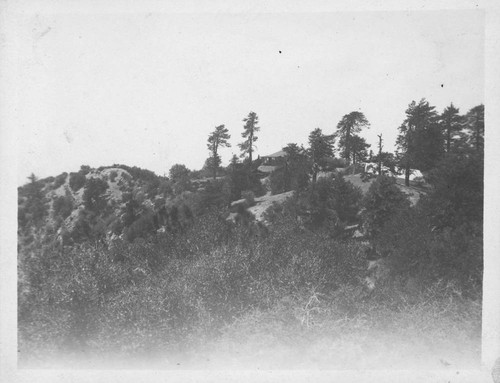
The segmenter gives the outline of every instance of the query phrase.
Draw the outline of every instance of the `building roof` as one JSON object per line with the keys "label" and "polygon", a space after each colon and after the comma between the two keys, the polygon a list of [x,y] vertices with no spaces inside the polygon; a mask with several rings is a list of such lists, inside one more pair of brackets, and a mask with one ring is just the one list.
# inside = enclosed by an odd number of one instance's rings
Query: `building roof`
{"label": "building roof", "polygon": [[285,157],[287,155],[285,151],[282,150],[275,153],[269,155],[263,156],[260,157],[262,158],[274,158]]}

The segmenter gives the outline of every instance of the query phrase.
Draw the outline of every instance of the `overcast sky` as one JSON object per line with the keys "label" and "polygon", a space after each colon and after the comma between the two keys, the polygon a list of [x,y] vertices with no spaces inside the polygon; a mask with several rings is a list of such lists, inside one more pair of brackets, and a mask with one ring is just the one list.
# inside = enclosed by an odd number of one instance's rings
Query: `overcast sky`
{"label": "overcast sky", "polygon": [[318,127],[328,134],[332,134],[342,116],[354,110],[363,111],[372,126],[364,135],[376,151],[377,134],[383,134],[385,150],[393,152],[397,131],[409,102],[425,97],[440,112],[452,101],[463,113],[484,101],[484,13],[480,10],[465,11],[247,14],[178,14],[142,13],[118,14],[74,14],[70,13],[27,15],[17,20],[14,28],[18,93],[18,184],[24,183],[31,171],[40,177],[55,176],[64,171],[77,171],[83,163],[95,167],[117,163],[146,168],[163,176],[174,163],[182,163],[192,169],[200,169],[209,154],[206,145],[208,135],[217,125],[225,124],[231,135],[232,147],[221,151],[224,166],[238,149],[245,117],[254,110],[259,117],[261,130],[257,144],[257,154],[265,155],[279,150],[288,143],[306,144],[309,132]]}

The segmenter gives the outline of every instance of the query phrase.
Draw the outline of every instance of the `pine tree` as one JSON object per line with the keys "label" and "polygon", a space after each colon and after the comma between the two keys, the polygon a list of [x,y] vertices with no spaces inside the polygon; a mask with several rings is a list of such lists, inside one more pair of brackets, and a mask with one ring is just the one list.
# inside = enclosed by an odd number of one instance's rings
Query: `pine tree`
{"label": "pine tree", "polygon": [[459,109],[457,108],[451,102],[450,106],[446,107],[440,117],[441,125],[444,133],[446,146],[446,153],[450,153],[452,144],[454,138],[453,136],[461,130],[463,122],[463,117],[459,115]]}
{"label": "pine tree", "polygon": [[466,119],[467,127],[471,134],[469,141],[470,145],[474,147],[478,151],[482,151],[484,148],[484,131],[485,127],[484,122],[484,106],[485,105],[481,104],[471,109],[467,114]]}
{"label": "pine tree", "polygon": [[327,158],[333,156],[334,137],[322,134],[322,129],[318,128],[309,133],[309,145],[308,154],[311,159],[313,168],[313,183],[315,183],[317,174],[320,168],[325,166]]}
{"label": "pine tree", "polygon": [[258,115],[254,112],[250,112],[247,118],[243,119],[245,123],[244,127],[244,131],[241,136],[246,140],[238,145],[242,153],[242,157],[248,154],[250,165],[252,162],[252,156],[254,149],[254,142],[256,142],[258,138],[255,134],[257,132],[261,129],[257,126],[258,122]]}
{"label": "pine tree", "polygon": [[340,137],[339,142],[339,147],[341,150],[343,156],[346,160],[349,165],[350,162],[353,142],[352,142],[351,138],[362,130],[362,128],[369,128],[370,124],[363,113],[356,111],[351,112],[351,113],[344,115],[340,122],[337,125],[337,130],[336,135]]}
{"label": "pine tree", "polygon": [[443,148],[441,131],[438,122],[438,116],[433,105],[431,107],[426,99],[421,99],[418,104],[414,101],[409,105],[406,111],[406,119],[399,128],[400,133],[397,138],[396,144],[398,149],[398,157],[400,164],[405,168],[405,184],[409,187],[409,180],[411,169],[416,168],[422,170],[427,170],[433,167],[441,157]]}
{"label": "pine tree", "polygon": [[211,164],[213,168],[213,177],[215,181],[217,174],[217,170],[220,165],[221,160],[217,150],[221,147],[229,147],[231,146],[229,142],[230,136],[227,129],[224,124],[216,127],[214,131],[209,135],[208,140],[207,147],[211,153]]}

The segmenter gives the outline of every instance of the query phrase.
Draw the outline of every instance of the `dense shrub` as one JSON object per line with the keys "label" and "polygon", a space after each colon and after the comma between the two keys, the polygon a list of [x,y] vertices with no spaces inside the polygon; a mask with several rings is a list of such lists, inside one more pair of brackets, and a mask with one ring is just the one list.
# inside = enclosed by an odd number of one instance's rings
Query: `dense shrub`
{"label": "dense shrub", "polygon": [[203,191],[200,192],[200,210],[203,211],[215,207],[223,207],[228,205],[230,200],[230,187],[228,183],[224,180],[220,180],[212,181],[214,180],[207,182],[207,183]]}
{"label": "dense shrub", "polygon": [[365,229],[369,236],[376,236],[378,233],[391,218],[400,211],[409,207],[409,202],[406,196],[396,185],[395,179],[381,174],[371,185],[363,200],[363,205],[365,209],[363,215]]}
{"label": "dense shrub", "polygon": [[481,224],[483,220],[484,170],[483,158],[481,153],[464,151],[446,156],[427,176],[427,180],[433,187],[427,198],[422,201],[427,211],[433,218],[433,223],[436,228],[455,228],[467,223],[474,225]]}
{"label": "dense shrub", "polygon": [[150,212],[146,212],[141,215],[135,220],[127,227],[123,231],[125,239],[132,242],[137,238],[146,238],[156,232],[156,228],[154,223],[153,214]]}
{"label": "dense shrub", "polygon": [[287,191],[285,170],[283,169],[277,169],[270,174],[269,177],[271,192],[274,195],[283,193]]}
{"label": "dense shrub", "polygon": [[108,187],[108,183],[100,178],[91,178],[86,181],[83,196],[83,202],[86,209],[90,211],[96,212],[100,212],[106,207],[107,203],[105,196],[105,192],[107,191]]}
{"label": "dense shrub", "polygon": [[68,173],[64,172],[56,177],[55,178],[53,185],[53,189],[56,189],[63,185],[67,179]]}
{"label": "dense shrub", "polygon": [[440,280],[450,281],[458,284],[458,288],[464,292],[475,295],[480,294],[483,268],[482,258],[483,254],[482,237],[469,230],[468,224],[454,230],[449,229],[442,231],[433,230],[431,218],[423,212],[421,208],[412,207],[399,211],[389,219],[378,234],[374,243],[382,253],[386,252],[390,254],[391,270],[394,279],[403,281],[414,280],[424,284],[435,283]]}
{"label": "dense shrub", "polygon": [[85,184],[86,180],[86,175],[80,172],[75,173],[73,171],[70,175],[69,184],[71,188],[74,192],[76,192],[82,188]]}
{"label": "dense shrub", "polygon": [[242,194],[242,198],[247,202],[248,206],[254,206],[256,202],[255,201],[255,195],[253,191],[249,190],[250,191],[243,191]]}
{"label": "dense shrub", "polygon": [[53,210],[54,216],[59,216],[65,219],[70,215],[73,209],[73,201],[71,197],[69,196],[59,196],[54,199],[53,204]]}
{"label": "dense shrub", "polygon": [[251,190],[257,197],[264,195],[266,191],[259,178],[255,170],[256,162],[252,166],[244,163],[234,163],[229,166],[226,178],[227,178],[230,191],[230,200],[232,201],[237,200],[242,198],[241,193],[246,190]]}
{"label": "dense shrub", "polygon": [[118,176],[118,172],[115,170],[114,170],[110,172],[109,177],[111,182],[115,182],[116,177]]}
{"label": "dense shrub", "polygon": [[344,225],[351,224],[356,221],[360,206],[362,194],[360,189],[344,179],[340,174],[335,178],[323,178],[317,181],[309,195],[309,201],[311,208],[311,217],[313,226],[318,227],[324,226],[329,227],[333,233],[341,233]]}
{"label": "dense shrub", "polygon": [[361,206],[362,194],[360,188],[355,186],[350,182],[345,180],[342,175],[337,175],[331,182],[331,196],[333,209],[337,212],[340,220],[347,223],[352,223],[357,220],[357,216]]}
{"label": "dense shrub", "polygon": [[48,210],[47,198],[45,197],[44,188],[44,184],[36,178],[33,174],[29,177],[30,183],[18,188],[18,197],[21,203],[18,208],[18,222],[21,228],[38,227],[44,222],[44,218],[47,216]]}

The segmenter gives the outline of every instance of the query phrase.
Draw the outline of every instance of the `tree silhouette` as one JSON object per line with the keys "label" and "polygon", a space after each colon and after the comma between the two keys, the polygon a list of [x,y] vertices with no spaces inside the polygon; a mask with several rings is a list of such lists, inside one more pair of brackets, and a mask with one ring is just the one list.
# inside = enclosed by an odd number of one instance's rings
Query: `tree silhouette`
{"label": "tree silhouette", "polygon": [[175,164],[170,168],[169,173],[169,178],[174,182],[176,182],[181,179],[190,175],[190,171],[185,165],[181,164]]}
{"label": "tree silhouette", "polygon": [[467,124],[467,128],[472,132],[469,142],[478,152],[484,149],[484,128],[485,130],[484,121],[484,105],[480,104],[469,111],[466,116]]}
{"label": "tree silhouette", "polygon": [[208,140],[207,147],[211,153],[211,164],[213,168],[213,177],[215,181],[217,174],[217,170],[220,165],[221,160],[217,150],[221,147],[229,147],[231,146],[229,142],[230,136],[227,128],[223,125],[221,125],[216,127],[214,131],[209,135]]}
{"label": "tree silhouette", "polygon": [[444,132],[445,137],[446,149],[446,153],[450,153],[452,143],[454,134],[461,130],[463,121],[463,117],[459,115],[459,109],[457,108],[451,102],[450,106],[446,107],[440,117],[441,126]]}
{"label": "tree silhouette", "polygon": [[244,131],[241,136],[246,140],[238,145],[242,153],[242,157],[248,154],[250,165],[252,162],[252,156],[254,149],[254,142],[256,142],[258,138],[255,134],[257,132],[261,129],[257,126],[258,122],[258,115],[254,112],[250,112],[247,118],[243,119],[245,123],[244,127]]}
{"label": "tree silhouette", "polygon": [[405,184],[409,187],[409,179],[412,167],[422,170],[427,170],[433,167],[440,158],[443,149],[441,132],[438,123],[438,117],[434,106],[430,106],[428,101],[423,98],[417,104],[414,100],[409,105],[406,111],[406,118],[401,126],[398,128],[400,133],[397,138],[396,144],[398,149],[398,155],[399,163],[405,168]]}
{"label": "tree silhouette", "polygon": [[306,150],[301,145],[300,147],[294,143],[290,143],[282,149],[287,155],[285,158],[284,179],[284,191],[293,190],[299,190],[304,188],[308,185],[310,165]]}
{"label": "tree silhouette", "polygon": [[350,150],[352,158],[353,170],[353,175],[355,172],[355,166],[358,159],[365,159],[367,155],[367,150],[371,145],[367,144],[365,139],[361,137],[356,135],[352,135],[350,139]]}
{"label": "tree silhouette", "polygon": [[337,131],[335,134],[340,137],[339,142],[339,147],[341,150],[343,156],[346,160],[349,165],[350,162],[352,147],[353,143],[351,141],[351,137],[355,135],[360,132],[364,127],[369,128],[370,125],[364,114],[362,112],[354,111],[343,116],[343,117],[337,125]]}
{"label": "tree silhouette", "polygon": [[322,166],[323,168],[326,164],[327,158],[333,156],[333,151],[334,137],[322,134],[322,129],[318,128],[309,133],[309,143],[308,154],[311,159],[313,168],[313,184],[316,181],[317,173]]}

